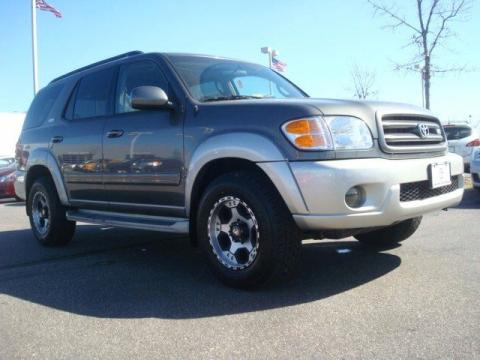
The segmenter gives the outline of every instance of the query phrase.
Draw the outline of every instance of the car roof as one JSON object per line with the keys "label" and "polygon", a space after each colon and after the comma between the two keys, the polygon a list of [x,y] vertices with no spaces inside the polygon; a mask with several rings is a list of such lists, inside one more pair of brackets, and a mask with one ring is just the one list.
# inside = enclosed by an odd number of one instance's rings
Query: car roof
{"label": "car roof", "polygon": [[71,71],[53,79],[49,84],[55,83],[65,79],[68,79],[76,75],[85,74],[92,70],[96,70],[97,68],[111,66],[135,58],[139,58],[151,56],[160,56],[165,58],[182,57],[194,57],[206,59],[213,59],[229,61],[233,61],[245,63],[249,63],[250,62],[224,57],[211,55],[190,53],[174,52],[155,52],[145,53],[141,51],[132,51],[98,61]]}

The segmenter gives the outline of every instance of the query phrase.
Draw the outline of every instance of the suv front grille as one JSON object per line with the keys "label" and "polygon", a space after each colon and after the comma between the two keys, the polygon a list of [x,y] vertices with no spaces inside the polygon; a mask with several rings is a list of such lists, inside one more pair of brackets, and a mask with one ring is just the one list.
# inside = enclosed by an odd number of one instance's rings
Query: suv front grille
{"label": "suv front grille", "polygon": [[434,189],[430,189],[430,181],[423,181],[400,184],[400,201],[405,202],[417,200],[422,200],[448,193],[455,191],[459,186],[459,181],[458,176],[451,177],[451,184],[446,186],[441,187]]}
{"label": "suv front grille", "polygon": [[382,147],[386,152],[393,153],[403,153],[422,152],[443,151],[446,147],[446,143],[440,123],[438,119],[432,117],[413,115],[384,115],[381,119],[381,127],[383,131],[380,137]]}

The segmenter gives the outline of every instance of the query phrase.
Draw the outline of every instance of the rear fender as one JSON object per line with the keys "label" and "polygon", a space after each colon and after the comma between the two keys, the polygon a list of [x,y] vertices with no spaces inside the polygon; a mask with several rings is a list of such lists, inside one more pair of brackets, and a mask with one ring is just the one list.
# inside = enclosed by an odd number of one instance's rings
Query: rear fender
{"label": "rear fender", "polygon": [[26,168],[27,174],[26,183],[28,183],[29,170],[35,166],[42,166],[46,168],[49,172],[55,185],[60,201],[63,205],[69,205],[69,200],[61,170],[53,154],[49,150],[48,148],[37,148],[29,154]]}

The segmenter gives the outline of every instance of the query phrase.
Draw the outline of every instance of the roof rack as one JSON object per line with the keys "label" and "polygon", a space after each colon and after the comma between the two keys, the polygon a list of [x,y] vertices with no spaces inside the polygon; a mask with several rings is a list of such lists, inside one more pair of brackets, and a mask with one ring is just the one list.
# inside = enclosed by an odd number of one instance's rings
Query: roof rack
{"label": "roof rack", "polygon": [[103,64],[124,58],[142,54],[144,53],[141,51],[131,51],[119,55],[102,60],[86,66],[80,68],[72,71],[56,78],[51,81],[50,83],[52,83],[72,75],[79,72],[98,66]]}

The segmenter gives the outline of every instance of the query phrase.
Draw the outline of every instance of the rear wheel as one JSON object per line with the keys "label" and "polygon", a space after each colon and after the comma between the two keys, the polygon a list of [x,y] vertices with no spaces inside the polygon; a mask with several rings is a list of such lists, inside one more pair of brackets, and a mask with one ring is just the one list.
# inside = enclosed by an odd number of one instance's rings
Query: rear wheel
{"label": "rear wheel", "polygon": [[288,210],[280,197],[267,180],[254,172],[243,171],[223,175],[211,183],[203,195],[198,208],[197,225],[197,232],[200,246],[206,255],[213,270],[222,281],[231,286],[247,288],[255,287],[270,281],[280,279],[293,273],[298,262],[301,244],[298,230]]}
{"label": "rear wheel", "polygon": [[370,246],[384,246],[393,244],[398,243],[408,238],[415,233],[421,223],[422,217],[417,217],[415,218],[409,219],[393,225],[383,228],[369,232],[358,234],[354,236],[357,240],[363,243]]}
{"label": "rear wheel", "polygon": [[66,219],[66,209],[60,202],[53,182],[48,177],[42,177],[35,181],[30,190],[27,203],[30,222],[33,234],[42,245],[51,246],[65,245],[72,239],[75,231],[76,223]]}

